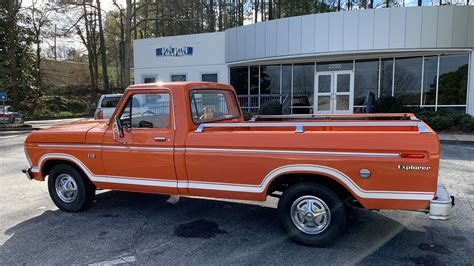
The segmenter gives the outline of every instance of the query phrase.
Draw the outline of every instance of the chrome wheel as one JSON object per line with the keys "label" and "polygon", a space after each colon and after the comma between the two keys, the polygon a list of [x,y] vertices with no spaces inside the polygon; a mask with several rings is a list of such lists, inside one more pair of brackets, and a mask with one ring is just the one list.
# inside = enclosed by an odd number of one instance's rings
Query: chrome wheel
{"label": "chrome wheel", "polygon": [[66,203],[70,203],[74,201],[77,197],[78,192],[78,188],[76,183],[72,176],[68,174],[60,174],[56,179],[55,183],[55,187],[56,193],[61,200]]}
{"label": "chrome wheel", "polygon": [[326,203],[318,197],[310,195],[306,195],[301,197],[294,201],[290,209],[291,220],[296,227],[301,231],[308,234],[319,234],[326,230],[329,225],[331,221],[331,213]]}

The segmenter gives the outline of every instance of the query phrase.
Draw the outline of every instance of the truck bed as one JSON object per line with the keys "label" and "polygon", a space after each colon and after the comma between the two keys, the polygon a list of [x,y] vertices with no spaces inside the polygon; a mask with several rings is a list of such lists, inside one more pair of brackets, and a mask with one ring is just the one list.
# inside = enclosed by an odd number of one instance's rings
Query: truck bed
{"label": "truck bed", "polygon": [[217,130],[230,129],[233,131],[288,131],[292,130],[296,133],[302,133],[306,131],[355,131],[406,132],[433,133],[433,130],[422,121],[418,119],[415,115],[407,113],[408,114],[373,114],[339,115],[285,115],[255,116],[248,122],[240,123],[203,123],[194,131],[198,133],[204,132],[205,128]]}

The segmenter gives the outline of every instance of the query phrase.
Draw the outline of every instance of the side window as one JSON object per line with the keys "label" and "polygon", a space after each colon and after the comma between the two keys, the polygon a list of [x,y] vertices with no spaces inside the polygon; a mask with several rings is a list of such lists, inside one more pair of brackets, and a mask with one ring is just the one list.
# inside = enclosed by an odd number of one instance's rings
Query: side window
{"label": "side window", "polygon": [[143,79],[143,83],[155,83],[157,79],[157,77],[155,76],[144,76]]}
{"label": "side window", "polygon": [[215,121],[231,119],[240,117],[239,109],[234,96],[231,91],[223,90],[211,90],[201,89],[199,90],[194,90],[190,92],[191,103],[191,107],[193,122],[196,124]]}
{"label": "side window", "polygon": [[126,107],[122,113],[121,117],[122,123],[130,128],[157,128],[164,129],[169,128],[170,120],[170,95],[166,93],[155,93],[151,94],[133,94],[128,100]]}
{"label": "side window", "polygon": [[218,75],[216,74],[210,73],[212,74],[202,74],[202,76],[201,77],[203,82],[218,82]]}
{"label": "side window", "polygon": [[184,81],[188,80],[186,78],[186,75],[184,74],[177,74],[175,75],[171,75],[171,81],[173,82]]}

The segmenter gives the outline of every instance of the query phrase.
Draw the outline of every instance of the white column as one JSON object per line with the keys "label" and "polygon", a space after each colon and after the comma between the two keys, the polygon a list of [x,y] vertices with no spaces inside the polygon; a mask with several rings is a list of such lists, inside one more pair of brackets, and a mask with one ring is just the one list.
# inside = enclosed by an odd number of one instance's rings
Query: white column
{"label": "white column", "polygon": [[470,64],[468,69],[469,69],[468,81],[467,96],[468,94],[467,103],[467,113],[471,115],[472,116],[474,116],[474,51],[471,51],[470,58]]}

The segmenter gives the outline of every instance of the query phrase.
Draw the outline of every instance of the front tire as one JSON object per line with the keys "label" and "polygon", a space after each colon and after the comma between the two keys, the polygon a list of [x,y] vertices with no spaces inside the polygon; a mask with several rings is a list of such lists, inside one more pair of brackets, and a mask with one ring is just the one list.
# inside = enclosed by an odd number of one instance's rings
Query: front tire
{"label": "front tire", "polygon": [[342,234],[346,223],[346,215],[344,207],[341,201],[337,195],[325,186],[316,183],[304,182],[289,187],[283,194],[278,203],[278,213],[283,227],[292,239],[304,245],[320,247],[324,247],[329,245]]}
{"label": "front tire", "polygon": [[95,196],[95,186],[80,172],[72,166],[65,164],[59,164],[54,167],[49,174],[48,183],[48,188],[50,196],[57,207],[62,210],[68,212],[78,212],[89,208],[94,200]]}

